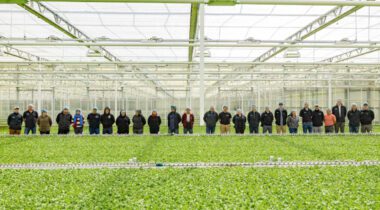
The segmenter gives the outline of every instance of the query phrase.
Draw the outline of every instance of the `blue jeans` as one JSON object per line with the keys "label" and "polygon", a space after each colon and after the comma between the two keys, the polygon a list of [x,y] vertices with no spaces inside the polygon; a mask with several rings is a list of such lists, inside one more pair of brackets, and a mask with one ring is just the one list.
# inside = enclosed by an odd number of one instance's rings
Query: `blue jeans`
{"label": "blue jeans", "polygon": [[302,126],[303,128],[303,132],[304,134],[311,133],[312,133],[312,127],[313,129],[312,122],[305,122],[305,124],[304,122]]}
{"label": "blue jeans", "polygon": [[109,128],[103,128],[103,132],[101,133],[106,134],[112,134],[113,132],[113,128],[111,127]]}
{"label": "blue jeans", "polygon": [[193,134],[193,128],[184,128],[184,134],[190,133],[188,134]]}
{"label": "blue jeans", "polygon": [[27,135],[31,132],[33,133],[31,134],[36,134],[36,127],[32,128],[25,127],[24,134]]}
{"label": "blue jeans", "polygon": [[359,126],[353,126],[349,125],[349,132],[352,133],[359,133]]}
{"label": "blue jeans", "polygon": [[289,128],[289,133],[292,134],[297,134],[298,132],[298,128]]}
{"label": "blue jeans", "polygon": [[258,134],[259,132],[259,127],[258,126],[254,126],[250,125],[249,127],[250,131],[250,134]]}
{"label": "blue jeans", "polygon": [[215,132],[215,127],[217,126],[206,126],[206,134],[214,134]]}
{"label": "blue jeans", "polygon": [[100,129],[98,128],[89,127],[89,131],[90,135],[99,135],[100,133]]}
{"label": "blue jeans", "polygon": [[168,131],[169,134],[179,134],[178,128],[174,128],[173,130],[173,128],[169,128]]}

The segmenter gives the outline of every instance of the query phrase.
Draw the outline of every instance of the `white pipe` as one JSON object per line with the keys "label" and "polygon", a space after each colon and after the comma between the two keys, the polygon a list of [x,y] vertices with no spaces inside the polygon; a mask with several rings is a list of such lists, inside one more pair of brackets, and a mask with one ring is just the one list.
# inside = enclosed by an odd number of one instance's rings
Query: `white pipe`
{"label": "white pipe", "polygon": [[[204,22],[204,4],[200,4],[199,9],[199,29],[200,49],[199,70],[199,94],[200,100],[199,115],[199,119],[203,119],[205,102],[204,74],[205,62],[205,54],[204,56],[205,49],[205,45],[204,40],[205,36],[204,27],[205,29]],[[199,120],[201,126],[205,125],[203,120]]]}
{"label": "white pipe", "polygon": [[245,4],[266,5],[300,5],[321,6],[380,6],[380,1],[369,1],[353,0],[349,1],[345,0],[340,1],[336,0],[237,0],[238,4]]}

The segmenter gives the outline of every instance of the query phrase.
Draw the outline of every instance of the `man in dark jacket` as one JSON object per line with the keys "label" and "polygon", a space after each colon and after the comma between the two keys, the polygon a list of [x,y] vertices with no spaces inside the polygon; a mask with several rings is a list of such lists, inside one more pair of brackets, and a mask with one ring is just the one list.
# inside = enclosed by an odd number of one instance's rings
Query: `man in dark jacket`
{"label": "man in dark jacket", "polygon": [[87,120],[89,124],[89,131],[90,135],[99,135],[100,133],[100,129],[101,117],[99,113],[97,113],[97,109],[95,106],[92,111],[92,113],[88,114],[87,119]]}
{"label": "man in dark jacket", "polygon": [[181,119],[184,129],[184,134],[190,133],[188,134],[193,134],[194,117],[195,116],[191,113],[191,109],[190,108],[186,108],[185,112],[182,116],[182,119]]}
{"label": "man in dark jacket", "polygon": [[263,134],[267,133],[271,134],[272,132],[272,126],[274,118],[273,114],[270,110],[269,107],[266,107],[264,112],[261,115],[261,125],[263,128]]}
{"label": "man in dark jacket", "polygon": [[117,132],[120,136],[120,134],[122,135],[129,134],[129,127],[131,122],[129,118],[126,114],[126,111],[121,111],[119,116],[118,116],[116,120]]}
{"label": "man in dark jacket", "polygon": [[302,122],[303,132],[304,134],[311,133],[312,133],[313,124],[312,121],[312,111],[309,107],[309,104],[305,102],[304,104],[304,108],[300,111],[299,116],[302,117]]}
{"label": "man in dark jacket", "polygon": [[212,106],[211,106],[209,111],[205,113],[203,119],[206,125],[206,134],[214,134],[215,132],[216,124],[219,118],[217,112],[215,112],[215,108]]}
{"label": "man in dark jacket", "polygon": [[356,104],[352,104],[351,109],[347,114],[347,117],[349,121],[349,129],[350,133],[357,133],[359,132],[360,122],[360,112],[357,108],[357,106]]}
{"label": "man in dark jacket", "polygon": [[322,133],[322,128],[324,120],[324,113],[320,110],[319,105],[315,105],[315,109],[312,113],[313,132],[314,133]]}
{"label": "man in dark jacket", "polygon": [[246,125],[246,118],[242,113],[241,109],[237,109],[237,113],[233,118],[234,127],[236,132],[236,134],[244,134]]}
{"label": "man in dark jacket", "polygon": [[57,115],[56,122],[58,125],[58,133],[59,135],[64,134],[69,134],[70,130],[70,126],[71,126],[73,120],[72,116],[69,112],[68,108],[66,107],[65,107],[62,112]]}
{"label": "man in dark jacket", "polygon": [[145,123],[146,125],[146,120],[144,116],[142,114],[141,110],[136,110],[135,114],[132,119],[133,125],[133,133],[136,134],[143,134],[143,130]]}
{"label": "man in dark jacket", "polygon": [[369,109],[368,103],[364,103],[362,109],[360,113],[361,131],[363,133],[368,133],[372,132],[372,121],[374,120],[375,116],[373,111]]}
{"label": "man in dark jacket", "polygon": [[109,107],[105,107],[103,115],[101,115],[101,123],[103,127],[103,134],[113,134],[113,125],[115,122],[114,114],[113,116],[111,113],[111,111]]}
{"label": "man in dark jacket", "polygon": [[337,105],[332,108],[332,114],[335,115],[336,119],[335,129],[335,133],[342,132],[340,133],[344,133],[345,125],[345,120],[347,113],[347,109],[343,104],[341,99],[339,99],[336,104]]}
{"label": "man in dark jacket", "polygon": [[25,122],[25,127],[24,134],[27,135],[31,132],[33,133],[31,134],[36,134],[36,123],[38,118],[38,114],[35,110],[34,112],[34,106],[31,104],[28,105],[28,110],[23,113],[23,119]]}
{"label": "man in dark jacket", "polygon": [[179,124],[181,121],[182,120],[180,114],[176,112],[176,108],[175,106],[171,106],[171,111],[168,115],[167,117],[168,121],[168,133],[171,134],[178,134],[179,132]]}
{"label": "man in dark jacket", "polygon": [[250,132],[252,134],[258,134],[259,132],[259,126],[261,118],[260,113],[257,111],[256,106],[252,106],[252,110],[248,113],[248,120]]}
{"label": "man in dark jacket", "polygon": [[159,117],[157,111],[153,111],[151,115],[148,118],[148,123],[150,131],[150,134],[159,134],[161,122],[161,120],[160,115]]}
{"label": "man in dark jacket", "polygon": [[13,111],[13,113],[8,116],[7,123],[9,127],[9,134],[12,135],[20,135],[22,126],[23,118],[21,114],[19,112],[19,108],[20,107],[16,106]]}
{"label": "man in dark jacket", "polygon": [[276,128],[277,134],[282,134],[286,133],[286,120],[288,116],[287,110],[284,108],[283,103],[279,103],[279,107],[275,110],[275,118]]}
{"label": "man in dark jacket", "polygon": [[223,134],[229,134],[230,132],[230,124],[232,116],[231,113],[228,112],[228,108],[227,106],[223,106],[223,110],[220,114],[219,112],[220,126],[220,133]]}

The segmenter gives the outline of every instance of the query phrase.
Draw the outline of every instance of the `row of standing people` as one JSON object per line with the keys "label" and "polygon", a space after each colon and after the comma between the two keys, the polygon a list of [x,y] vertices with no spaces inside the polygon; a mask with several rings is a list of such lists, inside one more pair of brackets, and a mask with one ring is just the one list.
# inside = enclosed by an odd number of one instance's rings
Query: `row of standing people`
{"label": "row of standing people", "polygon": [[[209,111],[205,113],[203,119],[206,124],[206,134],[214,134],[217,122],[220,121],[220,134],[230,134],[231,120],[234,125],[236,134],[242,134],[245,132],[247,120],[249,125],[249,132],[253,134],[258,134],[260,125],[263,133],[272,133],[272,127],[273,121],[275,121],[277,134],[286,133],[286,127],[288,127],[290,133],[297,133],[301,116],[302,122],[303,133],[321,133],[324,124],[326,133],[339,132],[344,133],[346,115],[349,120],[350,133],[358,133],[360,125],[363,133],[372,131],[372,122],[374,119],[374,115],[373,111],[369,110],[367,102],[363,104],[363,109],[359,111],[356,104],[352,105],[351,110],[347,112],[347,109],[339,99],[336,106],[331,109],[328,109],[325,115],[317,104],[314,110],[310,109],[308,103],[304,103],[304,107],[300,112],[298,117],[294,110],[289,115],[282,102],[273,114],[267,106],[262,114],[257,111],[254,105],[246,118],[239,108],[233,117],[225,105],[222,112],[218,114],[212,106]],[[96,107],[87,117],[90,134],[100,134],[100,124],[103,127],[102,134],[113,134],[113,125],[116,124],[118,134],[129,134],[129,128],[132,122],[133,134],[142,134],[146,121],[145,117],[141,114],[141,110],[137,110],[131,121],[123,110],[116,119],[107,106],[101,116]],[[8,117],[9,133],[12,135],[18,135],[21,131],[22,122],[25,121],[25,134],[36,133],[36,123],[39,127],[40,134],[50,134],[50,128],[52,125],[52,120],[43,109],[41,116],[33,109],[33,105],[29,105],[27,110],[23,115],[19,114],[19,107],[15,107],[14,112]],[[80,110],[76,110],[75,115],[71,115],[68,108],[64,108],[62,112],[57,115],[56,122],[58,125],[58,134],[69,134],[71,125],[74,129],[75,134],[82,134],[85,121],[85,119]],[[184,133],[193,134],[194,116],[188,107],[182,116],[176,111],[176,107],[172,105],[171,110],[167,117],[169,134],[179,134],[179,124],[183,123]],[[154,110],[148,119],[149,130],[151,134],[158,134],[160,130],[161,118]]]}

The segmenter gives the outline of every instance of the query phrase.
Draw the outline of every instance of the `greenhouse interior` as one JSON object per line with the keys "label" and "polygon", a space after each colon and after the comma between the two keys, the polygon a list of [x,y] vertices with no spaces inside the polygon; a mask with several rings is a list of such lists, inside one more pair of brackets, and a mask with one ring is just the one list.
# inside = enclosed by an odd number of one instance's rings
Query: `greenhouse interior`
{"label": "greenhouse interior", "polygon": [[284,5],[246,3],[230,6],[190,3],[171,3],[95,2],[30,1],[16,4],[1,4],[0,16],[1,24],[0,41],[1,51],[0,62],[1,76],[0,115],[3,123],[15,104],[22,110],[29,104],[34,104],[38,110],[45,109],[54,116],[66,106],[73,110],[79,108],[88,114],[94,106],[103,109],[107,105],[116,113],[125,109],[130,115],[139,108],[147,117],[153,109],[163,116],[170,111],[170,105],[176,105],[180,112],[190,107],[196,116],[200,116],[212,106],[220,111],[223,105],[229,106],[232,112],[239,108],[245,113],[255,104],[261,112],[267,105],[274,110],[281,101],[290,110],[300,110],[304,103],[317,104],[324,108],[332,107],[338,99],[342,99],[345,105],[369,103],[370,107],[379,115],[380,99],[379,39],[380,31],[380,9],[374,1],[362,2],[353,1],[346,6],[342,0],[336,5],[312,5],[306,1],[299,1],[298,5],[286,5],[296,1],[283,1]]}

